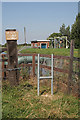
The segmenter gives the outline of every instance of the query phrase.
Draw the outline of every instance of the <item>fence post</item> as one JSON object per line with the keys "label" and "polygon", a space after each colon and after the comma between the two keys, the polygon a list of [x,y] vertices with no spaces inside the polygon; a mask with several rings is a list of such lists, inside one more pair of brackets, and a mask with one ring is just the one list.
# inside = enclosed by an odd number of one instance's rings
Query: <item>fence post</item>
{"label": "fence post", "polygon": [[[78,61],[78,68],[79,72],[78,77],[78,96],[80,99],[80,61]],[[79,39],[79,44],[78,53],[78,57],[80,60],[80,41]],[[79,109],[79,116],[80,114],[80,108]],[[80,102],[79,105],[80,106]]]}
{"label": "fence post", "polygon": [[[2,56],[2,70],[4,69],[4,53]],[[4,77],[4,71],[2,71],[2,76],[3,79]]]}
{"label": "fence post", "polygon": [[35,54],[33,54],[32,58],[33,56],[32,61],[32,74],[34,78],[35,74]]}
{"label": "fence post", "polygon": [[18,85],[19,83],[19,70],[15,69],[17,70],[12,70],[18,67],[18,58],[17,47],[18,33],[16,30],[17,29],[9,29],[7,30],[6,31],[6,35],[7,45],[8,59],[8,67],[10,70],[9,71],[8,78],[11,86]]}
{"label": "fence post", "polygon": [[73,60],[74,48],[74,40],[71,40],[70,49],[70,58],[69,69],[68,82],[68,89],[67,93],[70,94],[71,90],[72,79],[73,67]]}
{"label": "fence post", "polygon": [[4,63],[4,56],[6,55],[2,54],[2,78],[5,79],[6,79],[6,71],[3,70],[7,67],[6,66]]}

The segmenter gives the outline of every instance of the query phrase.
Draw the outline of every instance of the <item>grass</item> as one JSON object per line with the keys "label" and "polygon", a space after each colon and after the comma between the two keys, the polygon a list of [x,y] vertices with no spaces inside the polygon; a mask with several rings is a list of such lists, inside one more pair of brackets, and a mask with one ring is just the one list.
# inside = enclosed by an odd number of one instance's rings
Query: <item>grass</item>
{"label": "grass", "polygon": [[[16,87],[10,87],[10,86],[7,80],[5,81],[3,81],[3,85],[2,100],[2,106],[3,110],[2,113],[3,119],[8,118],[42,118],[46,118],[50,119],[50,118],[55,120],[55,118],[78,118],[79,116],[78,110],[78,106],[79,100],[75,97],[71,95],[68,96],[68,95],[61,93],[63,92],[57,92],[57,94],[55,88],[54,90],[54,94],[52,97],[50,94],[50,87],[44,86],[40,86],[40,96],[37,96],[37,85],[30,81],[32,80],[26,80],[26,78],[24,82],[24,80],[20,82],[20,85]],[[70,56],[70,49],[50,49],[52,48],[47,49],[43,49],[27,48],[29,49],[25,49],[19,52],[24,53],[32,53],[49,54],[59,55],[66,56]],[[74,49],[74,56],[77,57],[78,57],[78,50],[76,49]]]}
{"label": "grass", "polygon": [[[70,49],[63,48],[59,49],[55,49],[51,48],[45,49],[31,48],[26,48],[28,49],[25,49],[19,52],[24,53],[34,53],[47,54],[51,54],[65,56],[70,56]],[[74,57],[78,57],[78,49],[74,49]]]}
{"label": "grass", "polygon": [[15,87],[10,87],[8,81],[3,81],[3,93],[2,98],[3,112],[2,110],[3,119],[8,118],[40,118],[51,118],[55,120],[55,118],[77,118],[79,117],[78,112],[78,104],[79,100],[71,95],[69,96],[65,94],[65,95],[61,92],[55,92],[53,96],[50,95],[50,88],[45,86],[41,86],[40,89],[41,93],[44,89],[46,90],[43,95],[42,93],[40,96],[37,96],[37,87],[35,83],[33,86],[33,82],[32,84],[31,80],[28,81],[24,80],[26,81],[21,81],[19,86]]}
{"label": "grass", "polygon": [[[30,80],[26,80],[26,79],[21,81],[19,86],[15,87],[10,87],[10,86],[7,80],[5,81],[3,81],[2,104],[3,111],[2,112],[3,120],[6,118],[31,118],[29,119],[36,118],[44,118],[53,119],[55,120],[55,118],[78,118],[79,116],[78,110],[78,106],[79,100],[75,97],[71,95],[67,96],[69,95],[64,94],[61,92],[56,92],[55,88],[54,90],[54,94],[53,96],[49,95],[51,94],[50,87],[45,86],[47,85],[41,86],[40,87],[40,96],[37,96],[37,84],[33,84],[33,80],[32,83],[30,78]],[[49,54],[59,55],[66,56],[70,56],[70,49],[50,49],[52,48],[47,49],[43,49],[27,48],[29,49],[25,49],[19,52],[24,53],[32,53]],[[78,51],[76,48],[74,51],[74,56],[77,57],[78,57]]]}

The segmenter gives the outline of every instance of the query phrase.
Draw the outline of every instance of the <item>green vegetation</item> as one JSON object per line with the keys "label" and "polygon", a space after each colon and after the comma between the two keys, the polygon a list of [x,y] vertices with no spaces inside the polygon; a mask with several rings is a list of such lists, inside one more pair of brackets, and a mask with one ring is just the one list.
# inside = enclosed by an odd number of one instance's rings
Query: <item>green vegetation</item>
{"label": "green vegetation", "polygon": [[66,29],[65,26],[65,24],[64,24],[60,27],[60,31],[59,29],[60,33],[64,36],[68,36],[67,37],[70,42],[70,27],[69,25]]}
{"label": "green vegetation", "polygon": [[47,38],[48,40],[52,38],[54,39],[54,37],[56,37],[67,36],[68,41],[70,41],[70,26],[69,26],[65,28],[65,24],[61,24],[63,25],[61,26],[59,31],[61,32],[59,33],[53,33]]}
{"label": "green vegetation", "polygon": [[72,38],[75,42],[75,48],[79,49],[80,47],[80,13],[78,13],[77,17],[76,15],[76,20],[72,26],[71,33],[71,40]]}
{"label": "green vegetation", "polygon": [[78,104],[79,100],[77,98],[70,95],[71,96],[64,95],[63,93],[59,92],[55,93],[57,92],[54,90],[54,94],[52,97],[50,94],[50,87],[44,86],[46,87],[41,86],[40,89],[41,92],[39,93],[43,92],[45,87],[45,92],[39,96],[37,96],[37,86],[35,83],[33,86],[33,82],[25,80],[26,81],[21,81],[19,86],[15,87],[10,87],[8,81],[3,81],[3,94],[2,98],[3,112],[2,110],[3,119],[8,118],[50,118],[48,119],[53,118],[55,119],[56,118],[78,118]]}
{"label": "green vegetation", "polygon": [[[32,48],[29,48],[25,49],[19,52],[24,53],[34,53],[47,54],[51,54],[65,56],[70,56],[70,49],[63,48],[59,49],[47,48],[49,49],[42,49]],[[78,57],[78,49],[74,49],[74,57]]]}
{"label": "green vegetation", "polygon": [[1,43],[0,46],[1,47],[2,47]]}
{"label": "green vegetation", "polygon": [[54,37],[61,37],[63,35],[60,33],[53,33],[46,39],[50,40],[48,39],[53,38],[54,40]]}

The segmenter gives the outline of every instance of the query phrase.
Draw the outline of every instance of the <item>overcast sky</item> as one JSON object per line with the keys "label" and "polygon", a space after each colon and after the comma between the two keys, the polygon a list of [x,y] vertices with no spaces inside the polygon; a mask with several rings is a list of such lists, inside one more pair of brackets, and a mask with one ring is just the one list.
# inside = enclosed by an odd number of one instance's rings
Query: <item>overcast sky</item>
{"label": "overcast sky", "polygon": [[3,40],[2,43],[4,44],[6,42],[5,37],[5,29],[10,28],[16,28],[19,33],[19,38],[18,43],[24,43],[24,27],[26,27],[26,35],[27,41],[29,44],[31,40],[38,39],[47,39],[47,38],[51,33],[55,32],[59,32],[60,26],[64,23],[66,26],[66,28],[69,24],[70,26],[74,23],[77,13],[78,15],[78,2],[3,2],[2,5],[2,36]]}

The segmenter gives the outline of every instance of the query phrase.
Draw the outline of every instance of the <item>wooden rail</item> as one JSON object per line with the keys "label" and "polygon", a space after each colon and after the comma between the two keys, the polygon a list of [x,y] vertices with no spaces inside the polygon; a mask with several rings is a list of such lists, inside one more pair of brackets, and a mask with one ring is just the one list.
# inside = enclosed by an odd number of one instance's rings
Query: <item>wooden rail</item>
{"label": "wooden rail", "polygon": [[[68,56],[60,56],[54,55],[53,58],[62,59],[70,59],[70,57]],[[24,54],[21,53],[17,55],[20,56],[33,56],[33,54],[36,56],[39,54],[34,53],[36,54],[33,53],[34,54],[31,53],[32,54],[28,53],[30,54]],[[40,54],[40,57],[46,57],[51,58],[51,55],[44,54]],[[80,58],[76,57],[73,57],[73,61],[80,61]],[[0,56],[4,56],[7,57],[7,54],[3,54]],[[0,58],[0,62],[2,62],[3,58],[1,60]],[[7,59],[4,60],[7,61]]]}
{"label": "wooden rail", "polygon": [[[18,56],[32,56],[32,64],[26,64],[23,66],[32,66],[33,68],[32,72],[33,70],[33,76],[35,76],[35,66],[37,66],[37,64],[35,62],[35,56],[39,55],[35,53],[34,54],[30,53],[32,54],[28,53],[30,54],[18,54]],[[6,55],[8,54],[4,54],[0,56],[2,56],[2,59],[0,59],[0,62],[2,62],[2,69],[4,69],[4,62],[8,62],[8,61],[7,57],[6,59],[4,58],[8,56]],[[69,70],[62,69],[60,68],[56,68],[54,64],[54,71],[61,72],[69,74]],[[56,59],[63,59],[70,60],[70,57],[68,56],[58,56],[54,55],[53,58]],[[52,68],[50,66],[42,65],[39,66],[42,68],[46,68],[45,69],[49,70]],[[51,58],[51,55],[41,54],[40,53],[40,57],[46,57]],[[73,57],[73,61],[79,61],[80,63],[80,58]],[[3,75],[5,74],[3,73],[2,73]],[[21,66],[20,64],[19,66]]]}

